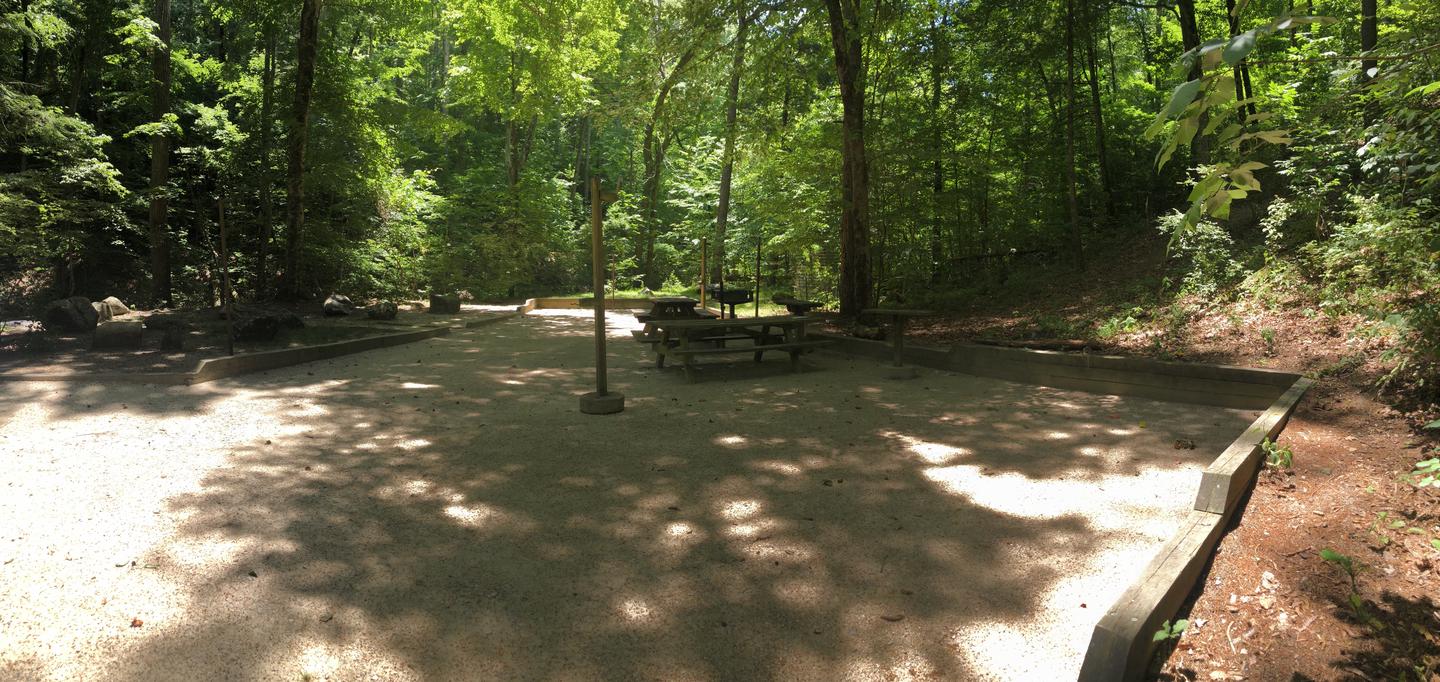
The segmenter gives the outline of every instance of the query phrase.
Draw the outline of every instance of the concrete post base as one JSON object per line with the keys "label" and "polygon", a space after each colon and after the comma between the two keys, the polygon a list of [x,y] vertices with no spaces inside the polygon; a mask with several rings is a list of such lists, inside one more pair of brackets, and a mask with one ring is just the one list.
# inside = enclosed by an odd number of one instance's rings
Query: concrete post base
{"label": "concrete post base", "polygon": [[592,392],[580,396],[580,412],[587,414],[601,415],[618,413],[624,410],[624,398],[622,394],[612,392],[602,395]]}

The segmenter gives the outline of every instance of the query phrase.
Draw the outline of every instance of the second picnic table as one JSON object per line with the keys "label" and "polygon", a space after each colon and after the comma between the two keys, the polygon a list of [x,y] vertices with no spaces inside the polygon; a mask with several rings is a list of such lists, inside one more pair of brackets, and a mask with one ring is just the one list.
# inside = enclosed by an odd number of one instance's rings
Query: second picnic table
{"label": "second picnic table", "polygon": [[914,367],[907,367],[904,363],[904,338],[906,323],[909,318],[934,315],[934,311],[913,309],[878,308],[862,309],[862,315],[872,315],[890,318],[891,324],[891,331],[890,335],[893,357],[893,364],[889,371],[890,378],[900,379],[913,378],[916,374]]}
{"label": "second picnic table", "polygon": [[[782,351],[790,354],[792,371],[801,371],[800,356],[809,349],[829,343],[823,340],[811,340],[806,337],[806,325],[815,318],[800,316],[771,316],[769,317],[717,319],[650,319],[646,324],[655,328],[659,334],[653,343],[657,367],[663,368],[668,357],[674,357],[682,361],[687,379],[693,381],[695,377],[694,366],[696,356],[731,353],[753,353],[756,362],[762,361],[765,351]],[[729,341],[751,341],[750,345],[726,346]]]}

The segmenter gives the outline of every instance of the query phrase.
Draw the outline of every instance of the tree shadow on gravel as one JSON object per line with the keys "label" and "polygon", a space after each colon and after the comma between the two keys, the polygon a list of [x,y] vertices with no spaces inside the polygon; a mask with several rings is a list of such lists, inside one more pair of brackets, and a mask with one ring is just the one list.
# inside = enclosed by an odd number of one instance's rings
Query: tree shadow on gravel
{"label": "tree shadow on gravel", "polygon": [[[314,675],[489,679],[839,679],[914,675],[958,679],[989,673],[964,654],[963,640],[1034,617],[1049,592],[1100,543],[1114,542],[1120,530],[1097,528],[1077,514],[1008,514],[948,487],[934,471],[954,465],[1048,481],[1195,464],[1189,451],[1138,449],[1131,458],[1075,457],[1093,447],[1117,447],[1145,426],[1121,422],[1131,402],[1120,398],[1066,407],[1066,393],[992,382],[962,410],[941,389],[943,374],[905,386],[880,382],[834,385],[819,371],[805,380],[748,374],[724,385],[690,386],[669,370],[660,374],[635,347],[618,348],[611,386],[629,396],[627,412],[607,418],[579,415],[576,396],[591,389],[586,344],[554,335],[584,336],[585,321],[526,320],[313,366],[312,372],[273,373],[224,383],[271,393],[305,387],[313,408],[275,416],[289,435],[258,439],[238,449],[193,492],[170,499],[168,512],[181,518],[179,535],[147,556],[182,583],[188,599],[183,626],[162,628],[113,665],[114,678],[272,678],[298,668]],[[1182,420],[1191,408],[1159,406],[1159,417]],[[836,356],[816,361],[843,368]]]}

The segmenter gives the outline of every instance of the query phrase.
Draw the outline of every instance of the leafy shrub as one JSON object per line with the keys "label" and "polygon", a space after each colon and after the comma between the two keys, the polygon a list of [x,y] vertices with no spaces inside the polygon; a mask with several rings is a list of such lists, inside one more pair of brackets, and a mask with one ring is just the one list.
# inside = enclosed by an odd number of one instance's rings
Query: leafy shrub
{"label": "leafy shrub", "polygon": [[1246,269],[1237,258],[1234,241],[1224,228],[1209,220],[1203,220],[1191,228],[1182,230],[1184,215],[1177,212],[1161,218],[1159,228],[1162,233],[1174,235],[1172,246],[1172,257],[1183,261],[1185,273],[1181,283],[1181,292],[1209,299],[1215,299],[1229,293],[1245,277]]}

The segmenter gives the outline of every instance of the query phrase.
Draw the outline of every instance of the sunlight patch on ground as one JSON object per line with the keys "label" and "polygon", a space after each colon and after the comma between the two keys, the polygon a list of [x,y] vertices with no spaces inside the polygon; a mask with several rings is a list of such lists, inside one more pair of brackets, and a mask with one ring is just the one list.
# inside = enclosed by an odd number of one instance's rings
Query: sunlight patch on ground
{"label": "sunlight patch on ground", "polygon": [[719,445],[730,447],[739,447],[743,446],[747,443],[747,439],[743,436],[737,435],[729,435],[725,436],[721,436],[716,438],[714,442]]}
{"label": "sunlight patch on ground", "polygon": [[414,382],[403,382],[400,388],[417,390],[420,389],[426,389],[439,388],[440,386],[436,384],[430,384]]}
{"label": "sunlight patch on ground", "polygon": [[455,520],[461,525],[472,527],[480,527],[485,525],[498,514],[495,510],[485,505],[463,505],[456,504],[446,507],[444,511],[445,515]]}
{"label": "sunlight patch on ground", "polygon": [[957,458],[971,454],[970,450],[941,443],[925,441],[921,439],[891,431],[880,434],[886,437],[899,441],[912,453],[931,464],[945,464]]}
{"label": "sunlight patch on ground", "polygon": [[618,613],[627,621],[638,624],[648,624],[656,616],[653,607],[642,599],[632,597],[621,601],[617,607]]}
{"label": "sunlight patch on ground", "polygon": [[736,500],[726,503],[721,510],[720,515],[727,520],[739,520],[748,518],[758,513],[761,508],[761,503],[756,500]]}

